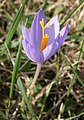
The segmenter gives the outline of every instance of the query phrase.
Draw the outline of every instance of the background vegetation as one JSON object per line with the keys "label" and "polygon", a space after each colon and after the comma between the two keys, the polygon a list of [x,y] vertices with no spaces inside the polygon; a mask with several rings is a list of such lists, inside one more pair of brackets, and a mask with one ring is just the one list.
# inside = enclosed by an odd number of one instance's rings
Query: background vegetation
{"label": "background vegetation", "polygon": [[[37,120],[84,120],[84,0],[28,0],[30,1],[24,0],[0,0],[0,120]],[[57,14],[58,14],[61,27],[63,27],[67,22],[69,25],[69,32],[66,40],[64,44],[60,50],[49,60],[44,63],[41,70],[40,74],[35,86],[33,95],[28,93],[28,87],[31,83],[33,79],[34,73],[35,75],[36,64],[29,60],[24,53],[22,46],[22,40],[21,25],[24,24],[29,28],[30,28],[33,18],[37,11],[41,8],[43,8],[45,14],[48,20]]]}

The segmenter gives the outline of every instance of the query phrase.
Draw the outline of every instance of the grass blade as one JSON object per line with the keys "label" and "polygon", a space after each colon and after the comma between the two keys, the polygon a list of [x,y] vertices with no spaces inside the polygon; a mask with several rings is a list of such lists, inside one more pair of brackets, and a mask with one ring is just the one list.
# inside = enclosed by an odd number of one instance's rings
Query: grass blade
{"label": "grass blade", "polygon": [[[10,88],[10,95],[9,96],[8,108],[6,113],[6,119],[8,119],[9,111],[10,110],[11,100],[12,99],[13,91],[14,91],[14,84],[15,84],[16,78],[17,77],[17,74],[19,69],[20,61],[21,60],[22,41],[20,40],[20,45],[19,46],[18,52],[16,57],[15,65],[14,65],[13,74],[12,74],[11,88]],[[22,39],[22,38],[21,38]]]}
{"label": "grass blade", "polygon": [[46,85],[46,89],[43,101],[43,106],[42,104],[41,110],[39,116],[39,120],[41,119],[43,110],[44,110],[45,105],[48,97],[51,89],[53,85],[56,81],[54,79],[47,87]]}
{"label": "grass blade", "polygon": [[21,79],[19,78],[17,81],[18,86],[20,91],[21,91],[22,97],[23,97],[25,102],[26,102],[27,106],[32,117],[33,119],[34,117],[34,120],[35,120],[35,115],[34,111],[33,110],[29,99],[26,94],[26,92],[23,86]]}
{"label": "grass blade", "polygon": [[14,67],[14,60],[13,60],[10,52],[6,44],[5,44],[7,52],[12,64]]}
{"label": "grass blade", "polygon": [[64,119],[67,120],[75,120],[76,118],[80,118],[79,117],[84,115],[84,112],[80,114],[69,118]]}
{"label": "grass blade", "polygon": [[0,118],[2,119],[3,117],[3,120],[7,119],[6,118],[3,112],[0,110]]}
{"label": "grass blade", "polygon": [[82,0],[79,4],[79,5],[74,8],[74,9],[69,15],[65,16],[63,20],[62,20],[60,24],[61,26],[64,25],[65,22],[71,17],[82,7],[83,7],[84,3],[84,0]]}
{"label": "grass blade", "polygon": [[84,84],[78,75],[75,68],[73,67],[68,59],[63,53],[60,49],[60,52],[62,55],[66,60],[71,68],[73,72],[75,77],[77,77],[78,80],[83,87],[84,87]]}
{"label": "grass blade", "polygon": [[23,0],[23,2],[18,11],[9,29],[7,36],[5,40],[5,42],[2,48],[2,53],[1,54],[3,55],[5,51],[5,44],[8,46],[15,32],[15,31],[17,28],[20,21],[21,15],[22,17],[22,13],[24,9],[24,5],[25,6],[27,0]]}
{"label": "grass blade", "polygon": [[20,107],[21,115],[23,119],[23,120],[27,120],[26,119],[25,107],[23,106],[25,106],[24,102],[24,98],[22,98],[22,100],[20,104]]}
{"label": "grass blade", "polygon": [[[79,54],[77,59],[78,63],[78,65],[77,63],[75,68],[77,71],[77,67],[78,68],[83,55],[84,47],[84,40],[83,40]],[[72,79],[71,80],[68,91],[67,90],[67,95],[68,97],[70,93],[73,85],[74,85],[74,81],[76,78],[75,74],[74,74]],[[82,81],[82,86],[84,87],[83,83],[84,84]]]}

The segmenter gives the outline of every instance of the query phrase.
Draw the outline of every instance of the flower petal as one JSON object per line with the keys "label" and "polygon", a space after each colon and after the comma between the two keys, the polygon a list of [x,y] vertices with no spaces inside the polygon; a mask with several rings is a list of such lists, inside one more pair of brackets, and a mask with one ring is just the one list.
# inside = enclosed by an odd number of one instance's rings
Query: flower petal
{"label": "flower petal", "polygon": [[49,23],[50,25],[54,24],[54,29],[55,35],[54,39],[56,39],[57,35],[58,37],[60,27],[58,19],[58,15],[56,15],[56,16],[51,19],[50,19]]}
{"label": "flower petal", "polygon": [[31,46],[28,42],[29,41],[23,40],[22,42],[24,50],[29,59],[35,62],[40,62],[43,58],[43,57],[42,53],[35,52],[37,51],[34,49],[35,48]]}
{"label": "flower petal", "polygon": [[22,42],[23,48],[25,52],[29,59],[34,60],[31,58],[30,51],[28,50],[27,43],[28,43],[27,40],[22,40]]}
{"label": "flower petal", "polygon": [[34,42],[32,40],[30,31],[23,25],[22,26],[22,31],[23,39],[27,41],[28,41],[29,44],[34,46]]}
{"label": "flower petal", "polygon": [[44,49],[43,53],[44,57],[44,61],[48,60],[48,59],[54,55],[60,48],[64,42],[66,38],[68,31],[68,25],[66,25],[66,26],[62,28],[62,29],[55,40],[49,45]]}
{"label": "flower petal", "polygon": [[48,45],[52,43],[55,38],[55,34],[54,25],[53,23],[50,27],[45,29],[45,34],[48,34],[49,38],[48,43]]}
{"label": "flower petal", "polygon": [[42,29],[40,23],[40,22],[42,19],[43,17],[45,25],[46,23],[46,19],[44,13],[42,9],[41,9],[37,12],[36,16],[35,16],[31,26],[31,30],[32,40],[33,40],[37,51],[40,51],[40,46],[42,38]]}
{"label": "flower petal", "polygon": [[57,35],[58,37],[60,26],[59,25],[58,16],[57,15],[51,19],[50,20],[47,24],[51,27],[50,28],[46,28],[45,31],[45,33],[49,35],[49,38],[48,45],[52,43],[53,40],[56,39]]}
{"label": "flower petal", "polygon": [[47,60],[55,54],[56,50],[57,48],[58,50],[58,44],[57,40],[59,39],[59,33],[57,37],[57,38],[53,40],[54,41],[43,50],[44,61],[43,62]]}
{"label": "flower petal", "polygon": [[60,36],[58,40],[59,47],[58,50],[64,42],[68,33],[68,23],[67,25],[63,27],[59,33],[60,33]]}

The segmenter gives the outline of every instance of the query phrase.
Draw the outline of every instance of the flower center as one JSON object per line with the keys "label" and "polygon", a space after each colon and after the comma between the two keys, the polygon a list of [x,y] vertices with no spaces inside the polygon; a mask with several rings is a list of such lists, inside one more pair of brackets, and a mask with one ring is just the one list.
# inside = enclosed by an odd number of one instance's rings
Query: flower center
{"label": "flower center", "polygon": [[44,26],[44,19],[42,17],[42,21],[41,19],[40,24],[42,28],[42,38],[40,50],[41,52],[46,48],[48,41],[49,37],[48,34],[44,34],[44,31],[46,27],[47,27],[49,26]]}

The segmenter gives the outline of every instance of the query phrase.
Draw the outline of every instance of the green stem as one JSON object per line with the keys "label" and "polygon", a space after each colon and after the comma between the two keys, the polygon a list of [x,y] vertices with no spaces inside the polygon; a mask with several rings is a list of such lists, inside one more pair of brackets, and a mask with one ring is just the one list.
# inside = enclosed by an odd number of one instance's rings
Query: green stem
{"label": "green stem", "polygon": [[31,90],[34,86],[39,75],[41,68],[42,64],[38,63],[37,62],[37,67],[33,81],[30,86],[30,88]]}

